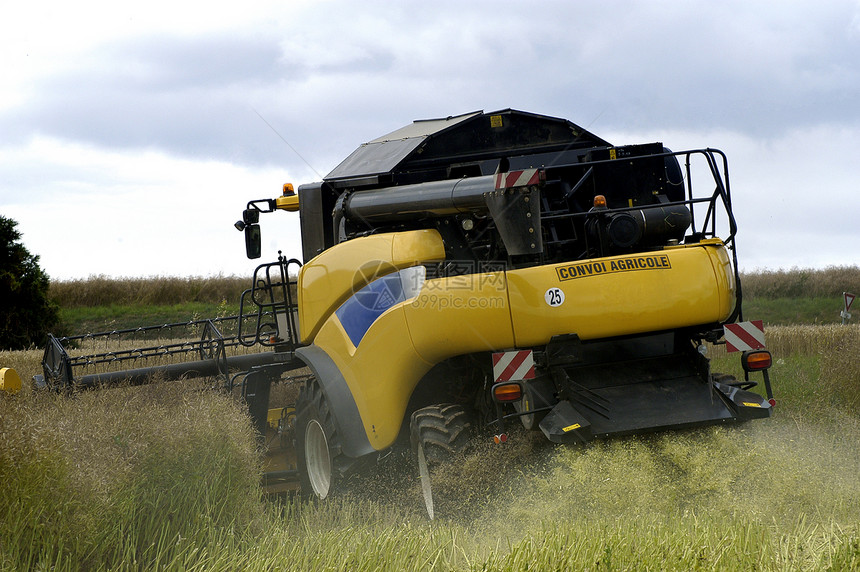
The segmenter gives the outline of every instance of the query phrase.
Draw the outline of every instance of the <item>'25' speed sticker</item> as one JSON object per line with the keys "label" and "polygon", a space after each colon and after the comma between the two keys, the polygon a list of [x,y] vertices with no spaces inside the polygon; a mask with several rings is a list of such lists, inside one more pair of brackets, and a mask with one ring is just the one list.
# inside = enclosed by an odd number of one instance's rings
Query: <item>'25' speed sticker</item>
{"label": "'25' speed sticker", "polygon": [[564,292],[560,288],[554,287],[548,289],[545,294],[545,300],[548,305],[552,307],[556,307],[562,305],[565,299]]}

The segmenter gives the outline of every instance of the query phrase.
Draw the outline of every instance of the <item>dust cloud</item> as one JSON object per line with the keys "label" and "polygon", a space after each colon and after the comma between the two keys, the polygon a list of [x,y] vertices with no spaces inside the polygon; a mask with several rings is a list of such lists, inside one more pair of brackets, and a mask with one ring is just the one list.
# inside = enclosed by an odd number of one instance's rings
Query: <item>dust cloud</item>
{"label": "dust cloud", "polygon": [[[444,521],[468,528],[475,534],[514,543],[549,526],[573,526],[584,529],[624,526],[637,522],[670,524],[697,518],[720,524],[739,522],[759,524],[780,531],[795,530],[799,524],[810,527],[855,526],[860,522],[860,418],[834,412],[827,419],[805,420],[789,417],[731,425],[617,438],[581,446],[559,446],[548,443],[540,433],[516,432],[508,444],[477,443],[469,454],[434,474],[433,488]],[[417,473],[406,452],[401,450],[380,461],[377,469],[348,483],[349,496],[397,507],[409,519],[424,519]]]}

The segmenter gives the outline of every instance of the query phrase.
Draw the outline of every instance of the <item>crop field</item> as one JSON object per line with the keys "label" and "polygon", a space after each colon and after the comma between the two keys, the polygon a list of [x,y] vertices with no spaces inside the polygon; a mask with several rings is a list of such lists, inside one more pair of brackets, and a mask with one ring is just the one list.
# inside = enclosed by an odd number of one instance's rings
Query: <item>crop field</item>
{"label": "crop field", "polygon": [[[203,389],[206,383],[170,382],[81,393],[71,397],[39,393],[27,387],[17,395],[0,395],[0,572],[15,570],[844,570],[860,569],[860,325],[841,326],[830,324],[773,325],[766,332],[775,363],[771,375],[778,404],[773,418],[749,423],[631,437],[573,447],[548,445],[540,434],[517,432],[505,447],[482,443],[443,476],[438,488],[457,492],[457,509],[450,518],[430,522],[423,516],[417,474],[406,456],[396,451],[348,482],[344,494],[316,503],[297,496],[265,497],[260,488],[262,455],[248,416],[234,397]],[[41,350],[0,352],[0,367],[15,367],[25,382],[40,370]],[[712,347],[713,370],[741,374],[737,355]],[[801,297],[791,292],[759,296],[764,300]]]}

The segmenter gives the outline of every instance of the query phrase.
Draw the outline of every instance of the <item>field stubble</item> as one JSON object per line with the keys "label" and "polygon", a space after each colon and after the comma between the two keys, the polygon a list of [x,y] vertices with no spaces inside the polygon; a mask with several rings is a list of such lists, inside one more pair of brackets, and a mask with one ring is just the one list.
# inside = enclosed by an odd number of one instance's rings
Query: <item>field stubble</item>
{"label": "field stubble", "polygon": [[[260,469],[248,418],[226,397],[173,383],[84,394],[70,400],[30,393],[0,399],[0,481],[14,484],[0,493],[0,523],[17,533],[0,542],[0,571],[54,564],[58,568],[260,569],[357,570],[719,569],[806,570],[860,568],[860,415],[856,396],[860,393],[860,326],[769,328],[767,337],[775,359],[772,375],[779,404],[773,419],[746,424],[623,438],[582,447],[554,447],[535,434],[520,433],[506,448],[482,443],[441,477],[438,487],[458,492],[460,510],[453,518],[428,524],[421,514],[417,478],[403,455],[394,454],[380,461],[379,470],[350,481],[347,494],[323,503],[309,503],[296,498],[261,500],[256,484]],[[4,352],[0,360],[27,372],[37,367],[40,352]],[[738,373],[737,358],[712,349],[716,370]]]}

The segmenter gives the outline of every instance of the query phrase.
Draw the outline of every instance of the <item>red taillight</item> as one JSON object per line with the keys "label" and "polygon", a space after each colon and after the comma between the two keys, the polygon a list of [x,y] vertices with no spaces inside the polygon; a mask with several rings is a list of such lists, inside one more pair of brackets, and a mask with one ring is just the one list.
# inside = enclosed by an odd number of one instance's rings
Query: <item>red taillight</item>
{"label": "red taillight", "polygon": [[772,363],[772,357],[769,351],[765,350],[756,350],[752,351],[743,352],[741,359],[744,370],[748,372],[765,370],[771,367]]}
{"label": "red taillight", "polygon": [[497,402],[511,402],[520,400],[523,395],[523,390],[521,384],[518,382],[505,382],[494,385],[492,389],[493,397]]}

